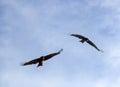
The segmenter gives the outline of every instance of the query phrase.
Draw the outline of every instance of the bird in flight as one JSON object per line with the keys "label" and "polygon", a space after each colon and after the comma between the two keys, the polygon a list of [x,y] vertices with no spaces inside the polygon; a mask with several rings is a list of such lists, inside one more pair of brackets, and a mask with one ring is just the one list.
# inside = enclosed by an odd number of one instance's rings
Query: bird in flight
{"label": "bird in flight", "polygon": [[26,62],[23,64],[22,63],[23,66],[28,65],[34,64],[38,63],[37,67],[42,66],[43,65],[43,61],[45,61],[61,53],[62,50],[63,52],[63,49],[62,49],[57,52],[49,54],[45,56],[41,56],[40,58],[34,59],[30,61]]}
{"label": "bird in flight", "polygon": [[99,51],[104,52],[98,48],[93,42],[86,37],[78,34],[72,34],[69,36],[73,36],[78,38],[82,40],[79,41],[82,43],[86,42],[95,48]]}

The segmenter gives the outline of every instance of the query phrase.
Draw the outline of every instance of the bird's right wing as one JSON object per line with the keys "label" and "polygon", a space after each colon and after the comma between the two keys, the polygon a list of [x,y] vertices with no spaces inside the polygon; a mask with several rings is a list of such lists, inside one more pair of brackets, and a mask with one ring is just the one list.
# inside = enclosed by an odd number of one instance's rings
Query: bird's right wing
{"label": "bird's right wing", "polygon": [[35,64],[39,62],[40,58],[38,58],[24,63],[22,64],[23,66],[28,65]]}
{"label": "bird's right wing", "polygon": [[44,61],[49,59],[61,53],[62,50],[63,52],[63,49],[62,49],[57,52],[49,54],[45,56],[44,57]]}
{"label": "bird's right wing", "polygon": [[95,48],[99,51],[104,52],[98,48],[92,41],[89,40],[86,42]]}
{"label": "bird's right wing", "polygon": [[84,36],[77,34],[72,34],[69,36],[73,36],[78,38],[81,39],[86,38]]}

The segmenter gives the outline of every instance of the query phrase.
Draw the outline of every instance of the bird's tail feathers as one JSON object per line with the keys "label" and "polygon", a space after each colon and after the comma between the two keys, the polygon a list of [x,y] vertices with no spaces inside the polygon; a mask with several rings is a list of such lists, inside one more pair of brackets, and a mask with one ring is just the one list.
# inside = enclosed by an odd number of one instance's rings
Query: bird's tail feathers
{"label": "bird's tail feathers", "polygon": [[43,61],[39,62],[39,64],[37,65],[38,66],[36,67],[43,66]]}
{"label": "bird's tail feathers", "polygon": [[82,40],[79,41],[82,43],[84,43],[86,41],[82,39]]}

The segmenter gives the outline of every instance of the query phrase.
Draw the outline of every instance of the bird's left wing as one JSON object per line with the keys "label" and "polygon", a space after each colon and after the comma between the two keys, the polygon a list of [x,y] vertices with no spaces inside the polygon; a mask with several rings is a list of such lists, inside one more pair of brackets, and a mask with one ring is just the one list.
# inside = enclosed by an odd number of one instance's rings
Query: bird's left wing
{"label": "bird's left wing", "polygon": [[87,38],[83,36],[78,34],[72,34],[69,36],[73,36],[76,37],[80,39]]}

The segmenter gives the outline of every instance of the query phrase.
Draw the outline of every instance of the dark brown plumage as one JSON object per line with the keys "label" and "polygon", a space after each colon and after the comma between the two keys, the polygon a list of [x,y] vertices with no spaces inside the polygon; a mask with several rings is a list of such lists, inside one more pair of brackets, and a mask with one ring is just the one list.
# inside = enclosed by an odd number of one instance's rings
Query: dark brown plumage
{"label": "dark brown plumage", "polygon": [[43,61],[45,61],[61,53],[62,50],[63,52],[63,49],[62,49],[57,52],[49,54],[45,56],[42,56],[39,58],[26,62],[23,64],[22,63],[23,66],[28,65],[34,64],[38,63],[37,67],[38,67],[43,65]]}
{"label": "dark brown plumage", "polygon": [[70,35],[78,38],[82,40],[79,41],[82,43],[86,42],[95,48],[99,51],[104,52],[98,48],[93,42],[84,36],[77,34],[72,34]]}

